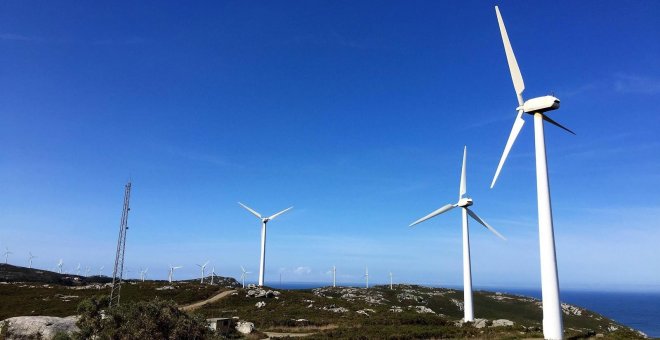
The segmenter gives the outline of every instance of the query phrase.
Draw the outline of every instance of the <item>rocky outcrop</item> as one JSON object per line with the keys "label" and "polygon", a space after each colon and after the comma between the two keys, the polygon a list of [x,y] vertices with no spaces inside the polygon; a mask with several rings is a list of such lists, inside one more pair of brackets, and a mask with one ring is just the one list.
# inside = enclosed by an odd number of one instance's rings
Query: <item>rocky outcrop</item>
{"label": "rocky outcrop", "polygon": [[256,306],[258,309],[263,307],[267,304],[263,301],[258,301],[260,302],[257,302],[255,306]]}
{"label": "rocky outcrop", "polygon": [[51,339],[58,333],[64,333],[70,335],[81,330],[76,325],[78,318],[77,316],[71,316],[63,318],[47,316],[23,316],[10,318],[0,322],[0,333],[6,332],[6,339],[24,339],[28,338]]}
{"label": "rocky outcrop", "polygon": [[254,325],[252,322],[248,322],[242,321],[240,323],[239,321],[235,327],[235,328],[237,331],[243,334],[250,334],[254,329]]}
{"label": "rocky outcrop", "polygon": [[492,321],[492,327],[498,327],[509,326],[513,326],[514,324],[515,323],[511,321],[506,319],[497,319]]}
{"label": "rocky outcrop", "polygon": [[276,298],[281,294],[279,291],[267,290],[260,288],[257,288],[253,289],[249,289],[247,293],[247,297],[262,298]]}

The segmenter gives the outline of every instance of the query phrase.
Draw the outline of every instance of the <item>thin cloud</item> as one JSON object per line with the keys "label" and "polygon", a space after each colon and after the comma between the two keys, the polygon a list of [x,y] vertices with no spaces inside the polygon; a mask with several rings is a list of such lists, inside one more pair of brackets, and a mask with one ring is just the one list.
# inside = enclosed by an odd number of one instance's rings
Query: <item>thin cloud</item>
{"label": "thin cloud", "polygon": [[618,74],[614,83],[614,87],[617,92],[624,93],[649,94],[651,95],[656,94],[660,94],[660,79],[651,77],[634,75]]}

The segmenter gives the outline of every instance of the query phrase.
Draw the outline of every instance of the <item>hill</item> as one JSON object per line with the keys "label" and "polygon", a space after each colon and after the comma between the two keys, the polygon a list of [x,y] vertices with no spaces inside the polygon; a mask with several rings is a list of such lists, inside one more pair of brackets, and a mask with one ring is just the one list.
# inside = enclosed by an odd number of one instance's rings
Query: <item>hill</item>
{"label": "hill", "polygon": [[112,278],[105,276],[88,276],[90,277],[68,274],[62,274],[46,270],[16,266],[9,264],[0,264],[0,282],[25,282],[38,283],[55,284],[69,286],[81,285],[97,283],[105,283],[112,282]]}

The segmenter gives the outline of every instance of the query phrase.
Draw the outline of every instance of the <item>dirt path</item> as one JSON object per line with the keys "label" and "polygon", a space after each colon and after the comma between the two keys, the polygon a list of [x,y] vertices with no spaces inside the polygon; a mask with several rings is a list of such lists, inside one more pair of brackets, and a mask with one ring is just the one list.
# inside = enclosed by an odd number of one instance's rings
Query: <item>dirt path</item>
{"label": "dirt path", "polygon": [[296,337],[304,337],[316,334],[317,333],[289,333],[269,332],[262,332],[267,335],[269,339],[272,338]]}
{"label": "dirt path", "polygon": [[235,292],[237,291],[235,290],[231,290],[227,291],[224,291],[213,296],[208,299],[200,301],[187,305],[178,308],[184,311],[191,311],[196,309],[206,304],[215,302],[230,295]]}

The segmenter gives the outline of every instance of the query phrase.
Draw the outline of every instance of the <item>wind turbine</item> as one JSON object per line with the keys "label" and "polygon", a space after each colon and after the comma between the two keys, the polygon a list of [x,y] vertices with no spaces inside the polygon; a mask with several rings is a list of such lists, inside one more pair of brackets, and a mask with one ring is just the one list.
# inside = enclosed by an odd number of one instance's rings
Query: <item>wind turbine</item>
{"label": "wind turbine", "polygon": [[168,278],[169,283],[172,283],[174,271],[177,269],[183,268],[183,266],[174,266],[170,265],[169,269],[169,273]]}
{"label": "wind turbine", "polygon": [[496,6],[496,13],[507,60],[514,87],[518,100],[517,115],[491,185],[493,188],[510,150],[525,122],[522,117],[524,112],[534,117],[537,197],[539,225],[540,256],[542,291],[543,321],[543,330],[545,339],[563,339],[563,332],[562,311],[559,296],[559,288],[551,204],[543,121],[547,122],[574,134],[574,132],[556,122],[547,116],[545,112],[558,109],[560,105],[560,100],[553,96],[546,96],[534,98],[525,101],[522,96],[525,86],[503,21],[498,7]]}
{"label": "wind turbine", "polygon": [[365,274],[364,276],[366,280],[366,286],[365,286],[367,290],[369,287],[369,278],[368,267],[365,267]]}
{"label": "wind turbine", "polygon": [[471,263],[468,224],[468,215],[476,221],[491,231],[500,238],[506,239],[471,210],[467,208],[473,204],[473,200],[466,195],[466,146],[464,151],[459,192],[459,199],[457,203],[453,204],[448,204],[436,210],[424,217],[410,224],[411,227],[417,224],[427,220],[457,207],[462,207],[462,228],[463,250],[463,267],[464,289],[464,321],[474,321],[473,305],[472,298],[473,297],[472,290]]}
{"label": "wind turbine", "polygon": [[252,272],[248,272],[243,268],[245,267],[241,266],[242,273],[240,279],[241,277],[242,283],[243,288],[245,288],[245,279],[248,273],[249,274]]}
{"label": "wind turbine", "polygon": [[32,269],[32,260],[37,257],[35,256],[30,252],[29,253],[29,268]]}
{"label": "wind turbine", "polygon": [[146,273],[147,273],[149,269],[147,268],[145,269],[140,269],[140,277],[142,282],[144,282],[146,278]]}
{"label": "wind turbine", "polygon": [[214,276],[216,275],[215,270],[215,266],[212,266],[211,281],[211,285],[215,284],[214,283]]}
{"label": "wind turbine", "polygon": [[208,265],[209,261],[207,260],[203,265],[197,264],[196,265],[201,268],[201,278],[200,283],[203,283],[205,272],[205,267]]}
{"label": "wind turbine", "polygon": [[57,265],[59,273],[62,274],[63,261],[64,260],[60,259]]}
{"label": "wind turbine", "polygon": [[264,282],[265,262],[265,253],[266,231],[266,226],[269,221],[272,220],[278,216],[293,208],[294,207],[290,207],[279,212],[269,217],[263,218],[259,213],[243,204],[240,202],[237,203],[240,205],[258,218],[262,221],[261,238],[261,247],[260,266],[258,286],[263,286]]}
{"label": "wind turbine", "polygon": [[393,288],[393,276],[392,272],[389,272],[390,284],[390,290],[394,289]]}
{"label": "wind turbine", "polygon": [[336,267],[334,264],[332,269],[333,277],[333,288],[336,287]]}
{"label": "wind turbine", "polygon": [[5,264],[8,264],[8,256],[11,254],[13,254],[13,252],[10,252],[7,246],[6,249],[6,250],[4,254],[5,258]]}
{"label": "wind turbine", "polygon": [[80,265],[80,262],[77,266],[76,271],[76,275],[80,276],[81,263]]}
{"label": "wind turbine", "polygon": [[91,269],[88,265],[85,270],[85,276],[87,276],[88,278]]}
{"label": "wind turbine", "polygon": [[102,276],[102,271],[104,268],[104,266],[101,266],[99,269],[99,274],[97,275]]}

